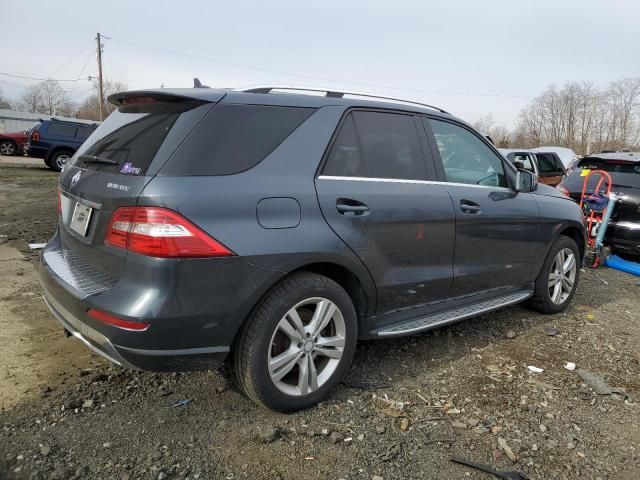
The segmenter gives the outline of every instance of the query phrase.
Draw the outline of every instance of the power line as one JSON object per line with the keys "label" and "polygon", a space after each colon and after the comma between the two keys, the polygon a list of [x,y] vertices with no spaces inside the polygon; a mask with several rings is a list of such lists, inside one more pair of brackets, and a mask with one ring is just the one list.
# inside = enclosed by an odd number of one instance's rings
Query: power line
{"label": "power line", "polygon": [[171,50],[153,46],[145,45],[104,35],[102,37],[113,41],[137,47],[203,61],[256,71],[306,79],[318,81],[338,83],[357,86],[375,88],[421,93],[431,93],[449,95],[476,96],[510,98],[532,98],[531,96],[494,94],[489,93],[471,92],[448,91],[397,87],[388,85],[374,84],[341,80],[294,73],[232,62]]}
{"label": "power line", "polygon": [[[67,94],[69,94],[71,99],[79,97],[87,93],[93,89],[93,86],[88,89],[83,88],[63,89]],[[15,87],[21,90],[25,90],[34,84],[25,85],[27,84],[21,84],[1,79],[0,78],[0,85],[6,85],[10,86]]]}
{"label": "power line", "polygon": [[13,82],[1,79],[0,78],[0,83],[2,84],[9,85],[21,88],[26,88],[30,85],[26,85]]}
{"label": "power line", "polygon": [[75,95],[70,96],[70,99],[74,99],[82,96],[92,91],[94,88],[92,85],[91,87],[78,93]]}
{"label": "power line", "polygon": [[75,82],[80,80],[80,78],[72,79],[60,79],[42,78],[25,76],[10,74],[2,72],[0,72],[0,75],[3,75],[15,78],[26,79],[31,80],[42,81],[53,80],[59,82]]}
{"label": "power line", "polygon": [[[92,53],[93,53],[93,50],[90,50],[87,56],[84,64],[80,72],[77,77],[78,79],[81,78],[81,77],[84,72],[86,68]],[[93,44],[93,39],[92,42]]]}
{"label": "power line", "polygon": [[67,61],[51,72],[50,76],[51,76],[58,71],[72,62],[77,57],[93,44],[93,41],[92,41],[88,43],[88,44],[75,54]]}

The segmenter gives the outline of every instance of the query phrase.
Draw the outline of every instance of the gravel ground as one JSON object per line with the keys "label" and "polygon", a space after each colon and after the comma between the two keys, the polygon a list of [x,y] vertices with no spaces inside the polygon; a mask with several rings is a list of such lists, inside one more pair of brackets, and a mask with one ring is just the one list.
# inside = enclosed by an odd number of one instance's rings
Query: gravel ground
{"label": "gravel ground", "polygon": [[[492,477],[449,461],[453,454],[504,470],[518,470],[533,479],[640,479],[640,279],[605,268],[584,271],[574,302],[566,313],[545,317],[522,307],[513,307],[415,337],[360,343],[350,374],[327,402],[307,411],[285,416],[258,408],[235,390],[225,371],[167,375],[126,371],[108,364],[74,340],[67,339],[39,299],[40,291],[36,273],[37,255],[29,252],[26,243],[46,241],[54,230],[56,174],[44,168],[40,160],[0,158],[0,236],[0,310],[0,478],[33,479],[367,479],[483,479]],[[589,372],[606,382],[600,395]],[[566,361],[576,363],[576,370],[566,370]],[[529,365],[545,370],[539,374],[529,370]]]}

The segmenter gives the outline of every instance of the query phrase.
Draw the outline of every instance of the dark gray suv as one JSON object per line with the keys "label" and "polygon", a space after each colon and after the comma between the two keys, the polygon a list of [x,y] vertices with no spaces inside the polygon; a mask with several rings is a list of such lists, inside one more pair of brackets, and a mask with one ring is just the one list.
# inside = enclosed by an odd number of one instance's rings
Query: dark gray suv
{"label": "dark gray suv", "polygon": [[585,240],[582,216],[576,203],[507,162],[485,138],[447,112],[426,105],[327,91],[322,96],[265,88],[246,91],[199,89],[138,91],[115,94],[108,99],[118,107],[73,156],[60,176],[58,228],[42,254],[41,276],[47,305],[66,330],[98,353],[123,367],[165,371],[215,368],[228,359],[241,389],[256,402],[279,411],[295,411],[323,400],[349,368],[357,340],[409,335],[524,301],[546,314],[563,311],[571,300],[577,284]]}

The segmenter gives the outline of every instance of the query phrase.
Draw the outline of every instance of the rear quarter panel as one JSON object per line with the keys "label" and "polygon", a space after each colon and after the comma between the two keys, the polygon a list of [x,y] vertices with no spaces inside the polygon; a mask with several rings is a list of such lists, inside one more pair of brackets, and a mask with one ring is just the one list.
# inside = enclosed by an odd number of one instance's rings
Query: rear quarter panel
{"label": "rear quarter panel", "polygon": [[[342,106],[322,107],[312,115],[262,162],[247,171],[228,176],[164,176],[161,171],[144,189],[139,198],[139,205],[161,206],[177,211],[204,230],[250,264],[266,268],[272,271],[274,275],[266,275],[253,285],[253,294],[247,298],[241,315],[247,315],[260,297],[276,282],[288,273],[310,263],[326,262],[338,264],[351,270],[360,280],[367,297],[371,302],[375,302],[375,287],[368,271],[355,255],[328,226],[319,207],[314,183],[315,173],[334,130],[344,110]],[[300,222],[290,228],[267,228],[259,222],[257,216],[258,206],[263,199],[284,198],[295,199],[300,207]]]}

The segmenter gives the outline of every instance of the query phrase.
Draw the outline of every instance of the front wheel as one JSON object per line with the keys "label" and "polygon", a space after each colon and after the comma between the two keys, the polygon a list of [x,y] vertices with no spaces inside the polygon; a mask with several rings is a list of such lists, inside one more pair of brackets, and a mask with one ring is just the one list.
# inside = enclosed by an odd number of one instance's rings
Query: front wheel
{"label": "front wheel", "polygon": [[311,273],[299,273],[285,279],[271,290],[260,303],[247,323],[234,347],[234,371],[237,382],[243,391],[255,402],[269,408],[283,412],[291,412],[310,407],[325,399],[346,373],[354,353],[357,335],[357,321],[354,306],[348,294],[334,281],[326,277]]}
{"label": "front wheel", "polygon": [[580,256],[578,247],[575,241],[566,236],[560,236],[554,243],[549,251],[535,283],[535,292],[529,303],[534,309],[548,314],[557,313],[565,310],[573,298],[578,284],[580,269]]}

